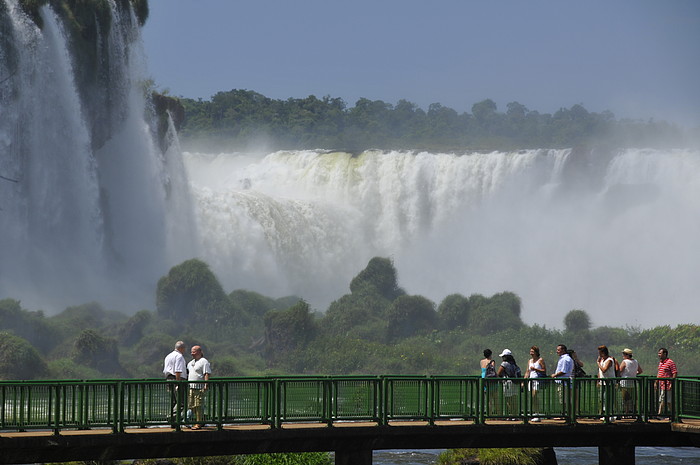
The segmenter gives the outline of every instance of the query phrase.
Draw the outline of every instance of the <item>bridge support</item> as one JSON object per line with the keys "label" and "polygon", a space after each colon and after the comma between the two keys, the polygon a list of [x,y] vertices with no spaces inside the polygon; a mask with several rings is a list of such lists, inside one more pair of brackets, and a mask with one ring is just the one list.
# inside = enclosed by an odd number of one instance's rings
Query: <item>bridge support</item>
{"label": "bridge support", "polygon": [[635,465],[635,446],[613,446],[611,447],[599,447],[599,465]]}
{"label": "bridge support", "polygon": [[372,465],[372,449],[361,449],[359,450],[340,450],[335,452],[335,465]]}

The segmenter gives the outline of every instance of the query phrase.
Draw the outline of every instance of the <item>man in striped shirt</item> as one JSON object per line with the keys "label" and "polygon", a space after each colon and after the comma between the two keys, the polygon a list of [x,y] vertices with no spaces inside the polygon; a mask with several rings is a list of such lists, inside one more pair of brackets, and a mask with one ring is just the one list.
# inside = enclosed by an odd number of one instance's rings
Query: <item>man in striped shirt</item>
{"label": "man in striped shirt", "polygon": [[[657,376],[657,378],[677,378],[677,368],[675,362],[668,357],[668,350],[665,348],[660,348],[658,352],[659,362]],[[668,408],[672,402],[672,394],[671,390],[673,385],[671,381],[656,380],[655,387],[659,393],[659,402],[658,415],[662,415],[662,413],[666,413]]]}

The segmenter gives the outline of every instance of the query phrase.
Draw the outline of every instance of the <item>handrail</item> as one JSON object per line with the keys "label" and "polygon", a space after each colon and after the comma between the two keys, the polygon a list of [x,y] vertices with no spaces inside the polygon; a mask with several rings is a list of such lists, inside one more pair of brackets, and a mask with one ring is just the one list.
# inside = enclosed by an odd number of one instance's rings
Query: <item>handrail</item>
{"label": "handrail", "polygon": [[[443,420],[464,420],[482,424],[494,419],[513,419],[527,423],[558,417],[572,424],[580,420],[598,418],[609,424],[621,416],[644,422],[660,417],[675,421],[700,418],[700,376],[669,379],[647,377],[629,378],[523,379],[483,378],[472,376],[351,375],[346,376],[298,376],[219,378],[204,382],[209,388],[205,397],[204,413],[206,423],[220,429],[231,424],[258,424],[276,428],[290,422],[315,422],[332,426],[335,422],[360,421],[384,425],[397,421],[421,421],[430,424]],[[172,426],[179,430],[196,422],[189,414],[188,382],[158,379],[0,381],[0,430],[50,430],[57,434],[66,429],[108,428],[117,433],[133,427]],[[660,387],[667,383],[670,388],[663,398]]]}

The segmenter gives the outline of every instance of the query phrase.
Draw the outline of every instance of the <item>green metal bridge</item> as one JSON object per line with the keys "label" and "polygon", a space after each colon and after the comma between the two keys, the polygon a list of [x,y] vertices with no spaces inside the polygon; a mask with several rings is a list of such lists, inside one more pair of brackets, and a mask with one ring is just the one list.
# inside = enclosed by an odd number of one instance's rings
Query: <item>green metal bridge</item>
{"label": "green metal bridge", "polygon": [[[182,446],[193,442],[199,455],[272,452],[335,451],[337,463],[371,463],[371,450],[405,448],[599,446],[601,463],[634,463],[634,446],[700,446],[700,377],[688,377],[666,380],[648,377],[629,379],[486,379],[464,376],[293,376],[287,377],[227,378],[209,380],[204,409],[206,428],[196,431],[187,428],[197,422],[188,414],[187,381],[168,381],[157,379],[113,380],[0,381],[0,463],[164,457],[185,456],[194,449]],[[668,383],[668,402],[659,405],[659,384]]]}

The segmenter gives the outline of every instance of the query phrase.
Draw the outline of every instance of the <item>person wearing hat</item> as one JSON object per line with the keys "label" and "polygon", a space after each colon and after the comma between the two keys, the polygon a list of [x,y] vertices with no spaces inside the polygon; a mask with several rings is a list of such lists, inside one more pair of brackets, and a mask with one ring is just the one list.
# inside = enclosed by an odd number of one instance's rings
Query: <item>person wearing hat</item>
{"label": "person wearing hat", "polygon": [[[621,392],[623,403],[624,415],[634,415],[636,407],[636,381],[623,379],[620,383]],[[644,373],[637,360],[633,358],[633,351],[626,347],[622,352],[623,360],[620,364],[620,378],[636,378],[638,374]]]}
{"label": "person wearing hat", "polygon": [[[522,378],[522,373],[509,349],[504,349],[502,353],[499,355],[503,360],[497,372],[498,377],[507,378]],[[512,415],[515,414],[516,401],[515,397],[519,392],[519,386],[517,386],[510,380],[505,380],[503,386],[504,390],[506,414]]]}

